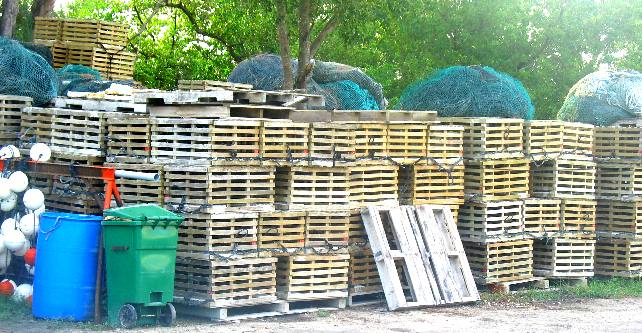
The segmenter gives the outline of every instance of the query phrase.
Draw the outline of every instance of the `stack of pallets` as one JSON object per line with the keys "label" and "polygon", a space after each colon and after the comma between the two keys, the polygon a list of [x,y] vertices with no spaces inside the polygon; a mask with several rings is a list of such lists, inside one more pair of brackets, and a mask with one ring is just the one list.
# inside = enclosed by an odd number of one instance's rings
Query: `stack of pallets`
{"label": "stack of pallets", "polygon": [[126,25],[111,22],[37,17],[35,21],[34,43],[47,46],[52,50],[54,68],[61,68],[68,64],[81,65],[87,66],[100,72],[104,79],[113,80],[132,80],[134,64],[136,55],[125,50],[128,42]]}
{"label": "stack of pallets", "polygon": [[595,274],[605,276],[628,277],[642,277],[642,161],[640,153],[642,149],[642,128],[633,126],[622,125],[621,127],[596,127],[594,148],[596,157],[598,161],[596,190],[597,194],[597,231],[598,237],[595,256]]}
{"label": "stack of pallets", "polygon": [[528,196],[528,185],[529,164],[523,155],[523,121],[518,119],[478,118],[448,118],[443,120],[449,124],[463,126],[465,168],[464,173],[464,189],[466,200],[459,213],[458,229],[477,282],[486,285],[493,285],[526,281],[532,279],[532,240],[525,239],[523,229],[523,199]]}
{"label": "stack of pallets", "polygon": [[547,120],[527,122],[525,130],[525,142],[526,152],[531,159],[531,198],[524,200],[524,227],[527,237],[534,239],[533,250],[533,265],[535,275],[550,278],[583,281],[594,274],[595,231],[596,211],[595,190],[596,164],[593,160],[593,125]]}

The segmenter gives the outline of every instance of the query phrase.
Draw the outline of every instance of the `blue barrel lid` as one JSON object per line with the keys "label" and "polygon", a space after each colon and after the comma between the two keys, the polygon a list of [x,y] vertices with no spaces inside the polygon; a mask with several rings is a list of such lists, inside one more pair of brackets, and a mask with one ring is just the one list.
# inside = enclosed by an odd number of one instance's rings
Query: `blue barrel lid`
{"label": "blue barrel lid", "polygon": [[87,221],[94,221],[99,222],[104,218],[101,216],[93,215],[77,214],[71,213],[49,212],[43,212],[40,216],[41,220],[42,218],[59,219],[57,218],[70,220]]}

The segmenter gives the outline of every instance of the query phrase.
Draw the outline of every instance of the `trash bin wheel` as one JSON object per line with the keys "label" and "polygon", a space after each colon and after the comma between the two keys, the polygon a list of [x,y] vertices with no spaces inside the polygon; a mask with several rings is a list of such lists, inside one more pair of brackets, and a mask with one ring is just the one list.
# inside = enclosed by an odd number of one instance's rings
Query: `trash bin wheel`
{"label": "trash bin wheel", "polygon": [[138,315],[134,306],[130,304],[124,304],[119,311],[119,322],[122,327],[128,329],[132,328],[137,325]]}
{"label": "trash bin wheel", "polygon": [[167,303],[163,312],[160,319],[160,323],[164,326],[168,327],[173,325],[175,321],[176,317],[176,312],[174,307],[171,303]]}

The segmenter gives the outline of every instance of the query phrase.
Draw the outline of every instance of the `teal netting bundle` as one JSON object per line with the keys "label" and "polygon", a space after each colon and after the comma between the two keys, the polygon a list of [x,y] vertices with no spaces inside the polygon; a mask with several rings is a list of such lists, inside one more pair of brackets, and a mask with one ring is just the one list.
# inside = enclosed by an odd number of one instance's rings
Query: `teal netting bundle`
{"label": "teal netting bundle", "polygon": [[642,73],[631,70],[627,71],[598,71],[584,77],[571,88],[557,116],[559,120],[588,123],[600,126],[607,126],[621,120],[634,118],[642,114]]}
{"label": "teal netting bundle", "polygon": [[43,105],[47,103],[57,95],[58,89],[58,79],[55,70],[48,64],[46,60],[39,55],[28,50],[19,43],[12,40],[0,37],[0,94],[26,96],[33,98],[34,105]]}
{"label": "teal netting bundle", "polygon": [[93,91],[92,87],[98,83],[95,82],[100,80],[101,76],[99,72],[83,65],[67,65],[57,71],[58,77],[61,83],[60,88],[59,95],[64,96],[70,91],[94,92]]}
{"label": "teal netting bundle", "polygon": [[[314,65],[311,77],[308,81],[308,93],[321,95],[325,97],[327,109],[358,110],[374,110],[385,109],[387,102],[383,95],[383,87],[357,68],[337,63],[329,62],[314,61]],[[228,78],[228,82],[251,84],[258,90],[281,90],[284,79],[280,56],[272,54],[261,54],[241,62],[232,72]],[[295,78],[298,62],[293,60],[292,65],[292,73]]]}
{"label": "teal netting bundle", "polygon": [[325,83],[323,84],[318,84],[320,91],[315,91],[313,87],[308,87],[308,92],[316,94],[320,94],[325,96],[326,106],[331,105],[332,109],[343,110],[379,110],[380,108],[374,97],[370,94],[368,90],[362,88],[351,80],[344,80],[342,81]]}
{"label": "teal netting bundle", "polygon": [[528,94],[521,83],[507,74],[496,71],[490,67],[470,66],[453,66],[439,71],[425,79],[413,84],[404,91],[396,108],[403,110],[424,110],[437,111],[439,116],[450,117],[495,117],[533,119],[534,113],[534,107]]}

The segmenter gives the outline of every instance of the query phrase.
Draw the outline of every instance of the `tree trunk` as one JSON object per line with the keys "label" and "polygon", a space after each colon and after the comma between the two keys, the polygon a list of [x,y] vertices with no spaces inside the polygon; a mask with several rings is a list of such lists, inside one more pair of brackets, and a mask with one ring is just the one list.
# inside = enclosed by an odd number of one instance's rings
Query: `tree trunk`
{"label": "tree trunk", "polygon": [[293,90],[293,80],[291,64],[291,53],[287,23],[287,10],[285,0],[276,0],[277,14],[277,22],[279,45],[284,78],[282,89],[285,90]]}
{"label": "tree trunk", "polygon": [[13,32],[15,28],[16,21],[19,9],[18,4],[18,0],[3,0],[2,3],[3,7],[2,16],[0,19],[0,35],[6,37],[10,38],[13,36]]}
{"label": "tree trunk", "polygon": [[299,44],[297,76],[295,85],[297,89],[307,89],[307,79],[308,75],[311,71],[310,55],[311,41],[311,27],[312,29],[311,20],[311,0],[302,0],[299,7]]}
{"label": "tree trunk", "polygon": [[55,0],[33,0],[31,13],[34,18],[36,17],[43,16],[45,17],[50,16],[53,12],[55,4]]}

